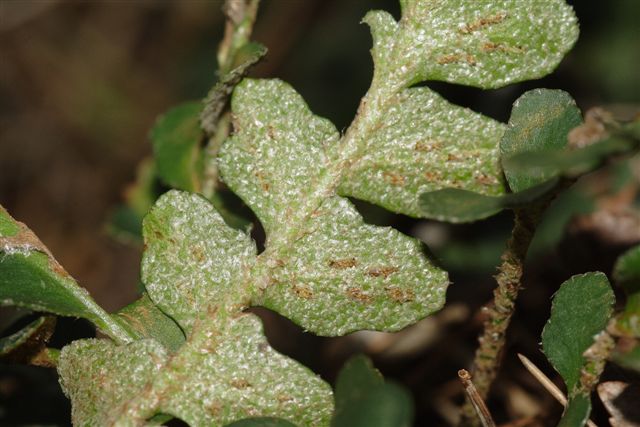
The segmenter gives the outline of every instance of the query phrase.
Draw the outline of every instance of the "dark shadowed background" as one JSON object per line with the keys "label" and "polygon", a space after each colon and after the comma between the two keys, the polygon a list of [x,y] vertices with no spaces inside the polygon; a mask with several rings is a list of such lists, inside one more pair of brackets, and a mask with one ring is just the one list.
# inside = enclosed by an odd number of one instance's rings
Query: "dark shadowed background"
{"label": "dark shadowed background", "polygon": [[[152,152],[147,134],[156,117],[178,102],[202,98],[216,79],[216,48],[224,30],[220,0],[126,0],[100,1],[0,0],[0,202],[15,218],[29,225],[71,274],[110,312],[136,299],[141,247],[114,240],[105,230],[110,213],[122,200],[123,189],[134,179],[137,164]],[[367,221],[394,226],[425,241],[450,272],[452,281],[447,309],[401,337],[366,333],[334,340],[313,338],[272,313],[262,312],[273,344],[281,351],[299,358],[330,381],[351,352],[367,350],[384,374],[408,386],[415,395],[416,425],[445,425],[462,397],[455,373],[471,361],[481,320],[480,306],[490,300],[495,268],[512,222],[509,212],[473,225],[452,226],[431,221],[416,221],[364,204],[358,205]],[[535,244],[517,314],[510,332],[509,352],[490,405],[499,423],[541,413],[533,425],[552,425],[562,410],[518,364],[516,350],[526,354],[550,375],[555,374],[538,351],[540,332],[548,315],[550,298],[560,283],[574,273],[599,270],[608,274],[617,255],[640,240],[638,201],[639,161],[622,162],[585,178],[552,209]],[[385,9],[399,16],[396,0],[263,0],[253,37],[270,49],[265,61],[252,70],[252,76],[280,78],[291,83],[306,99],[314,113],[331,119],[340,130],[348,127],[372,74],[369,28],[358,23],[368,9]],[[488,92],[441,83],[430,85],[450,100],[506,122],[512,102],[526,90],[539,86],[568,90],[583,110],[601,104],[640,102],[640,3],[636,0],[574,1],[582,32],[577,45],[551,77]],[[48,424],[65,425],[69,419],[69,406],[59,389],[54,372],[39,368],[0,365],[0,425]],[[69,318],[58,325],[70,332],[55,339],[59,342],[92,334],[86,323]],[[606,374],[613,378],[633,379],[628,372],[611,369]],[[606,417],[597,406],[595,416],[600,425],[606,425]]]}

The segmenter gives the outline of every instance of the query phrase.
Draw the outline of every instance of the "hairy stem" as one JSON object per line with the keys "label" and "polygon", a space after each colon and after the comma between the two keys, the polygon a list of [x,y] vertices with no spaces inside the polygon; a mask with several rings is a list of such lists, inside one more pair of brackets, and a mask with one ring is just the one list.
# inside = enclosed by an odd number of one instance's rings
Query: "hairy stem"
{"label": "hairy stem", "polygon": [[[221,78],[231,71],[234,67],[237,54],[242,47],[249,43],[255,21],[260,0],[226,0],[223,6],[223,10],[227,18],[224,37],[219,46],[217,55],[218,65],[218,77]],[[230,132],[230,118],[228,112],[223,114],[204,115],[212,116],[202,122],[206,137],[206,141],[203,177],[202,182],[202,193],[206,198],[211,198],[219,185],[217,164],[216,160],[219,149]],[[225,107],[221,104],[219,112]]]}
{"label": "hairy stem", "polygon": [[[497,285],[492,303],[484,307],[487,316],[483,326],[483,332],[479,339],[479,346],[476,351],[471,370],[477,390],[480,396],[485,400],[500,367],[501,358],[506,339],[506,333],[515,309],[515,303],[520,289],[524,263],[529,246],[542,213],[552,199],[547,199],[529,207],[516,210],[514,226],[506,248],[501,257],[502,261],[496,279]],[[467,401],[463,408],[461,425],[477,425],[477,419],[471,402]]]}

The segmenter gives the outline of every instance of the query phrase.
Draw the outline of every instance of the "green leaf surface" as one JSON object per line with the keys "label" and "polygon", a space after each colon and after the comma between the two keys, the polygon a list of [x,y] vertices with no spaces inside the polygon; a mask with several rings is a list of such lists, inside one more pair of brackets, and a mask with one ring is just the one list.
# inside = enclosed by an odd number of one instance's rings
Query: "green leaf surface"
{"label": "green leaf surface", "polygon": [[52,316],[41,316],[36,319],[23,328],[9,336],[0,338],[0,358],[21,363],[30,363],[40,355],[45,348],[55,329],[56,319]]}
{"label": "green leaf surface", "polygon": [[257,80],[245,79],[237,88],[232,97],[232,109],[234,116],[234,136],[223,144],[220,152],[219,165],[223,180],[255,213],[266,230],[268,238],[280,234],[278,229],[290,226],[286,219],[294,212],[301,210],[309,197],[308,192],[318,185],[318,181],[330,161],[330,147],[336,145],[339,135],[334,126],[327,120],[313,115],[302,98],[287,84],[278,80]]}
{"label": "green leaf surface", "polygon": [[324,185],[336,183],[331,174],[339,174],[346,164],[335,157],[338,134],[330,123],[313,115],[300,97],[291,87],[277,80],[246,80],[236,88],[232,102],[236,123],[236,134],[222,146],[220,164],[224,181],[252,208],[264,225],[267,233],[266,250],[255,273],[261,279],[255,281],[253,303],[276,310],[308,330],[321,335],[339,335],[359,329],[397,330],[439,309],[442,305],[448,277],[426,258],[418,241],[407,237],[392,229],[366,225],[349,201],[333,195],[330,189],[319,190]]}
{"label": "green leaf surface", "polygon": [[348,361],[341,371],[337,379],[335,397],[336,407],[331,425],[335,427],[378,427],[395,426],[399,427],[412,425],[413,411],[411,398],[407,392],[399,386],[385,382],[382,376],[372,365],[371,361],[363,356],[356,356]]}
{"label": "green leaf surface", "polygon": [[542,339],[543,351],[555,368],[562,376],[570,393],[578,383],[580,376],[580,371],[585,362],[583,352],[593,344],[594,336],[604,329],[612,313],[615,298],[606,276],[602,273],[588,273],[577,275],[564,282],[554,297],[551,312],[551,316],[542,333]]}
{"label": "green leaf surface", "polygon": [[[500,150],[503,158],[508,158],[520,153],[532,153],[542,151],[546,153],[559,151],[567,145],[567,136],[570,130],[579,125],[582,121],[581,114],[574,101],[566,92],[558,90],[536,89],[527,92],[515,101],[507,129],[500,144]],[[510,187],[515,193],[538,185],[556,176],[557,172],[552,169],[546,170],[539,174],[534,174],[516,167],[511,167],[510,162],[503,163],[504,172]]]}
{"label": "green leaf surface", "polygon": [[89,320],[114,339],[120,342],[128,342],[131,338],[130,333],[116,320],[112,318],[99,306],[93,300],[85,289],[80,287],[75,281],[52,256],[49,251],[27,227],[10,219],[20,230],[17,234],[7,237],[0,237],[0,305],[9,305],[25,307],[35,311],[42,311],[64,316],[81,317]]}
{"label": "green leaf surface", "polygon": [[15,235],[20,231],[20,227],[18,225],[8,213],[1,205],[0,208],[0,237],[11,237]]}
{"label": "green leaf surface", "polygon": [[152,338],[162,344],[165,348],[171,352],[175,352],[185,341],[185,335],[181,329],[175,321],[164,313],[154,304],[145,292],[141,298],[118,311],[115,315],[128,324],[133,331],[137,332],[140,338]]}
{"label": "green leaf surface", "polygon": [[309,224],[309,230],[292,244],[272,269],[272,278],[262,297],[253,301],[284,315],[308,330],[320,335],[331,336],[342,335],[355,330],[368,329],[391,331],[398,330],[438,310],[444,300],[447,281],[447,274],[434,268],[422,253],[421,244],[389,227],[367,225],[349,201],[335,196],[326,200],[315,212]]}
{"label": "green leaf surface", "polygon": [[174,319],[188,333],[199,313],[204,310],[213,302],[223,300],[237,294],[234,300],[236,304],[248,303],[241,294],[240,278],[255,260],[256,246],[245,233],[230,228],[207,200],[200,196],[173,190],[162,196],[144,220],[143,231],[146,247],[142,262],[142,278],[150,298],[164,312]]}
{"label": "green leaf surface", "polygon": [[640,292],[640,245],[638,245],[628,250],[618,258],[615,264],[613,274],[614,279],[618,285],[622,286],[628,294],[632,294]]}
{"label": "green leaf surface", "polygon": [[189,102],[173,108],[157,120],[151,132],[151,139],[153,144],[155,163],[159,177],[168,185],[172,187],[189,191],[199,191],[201,169],[200,144],[203,137],[199,122],[199,115],[202,110],[202,104],[198,102]]}
{"label": "green leaf surface", "polygon": [[558,427],[581,427],[585,425],[589,417],[591,410],[590,396],[578,395],[571,399],[570,399],[566,408],[558,425]]}
{"label": "green leaf surface", "polygon": [[167,360],[166,350],[155,340],[141,340],[126,345],[118,346],[106,340],[89,339],[76,341],[63,348],[58,363],[58,371],[62,388],[65,394],[72,401],[72,421],[75,426],[87,426],[112,425],[116,411],[144,388]]}
{"label": "green leaf surface", "polygon": [[617,284],[623,287],[627,295],[627,299],[624,310],[618,318],[617,323],[618,329],[636,338],[640,338],[640,244],[630,249],[618,258],[614,267],[613,276]]}
{"label": "green leaf surface", "polygon": [[489,195],[499,195],[505,192],[499,161],[498,144],[505,128],[503,124],[465,108],[453,105],[428,88],[420,87],[402,90],[386,102],[388,106],[379,126],[367,137],[366,148],[353,164],[345,175],[339,189],[341,194],[373,202],[392,211],[416,217],[425,216],[425,211],[421,210],[416,194],[449,187],[463,189]]}
{"label": "green leaf surface", "polygon": [[288,421],[279,418],[267,417],[262,417],[258,418],[251,418],[238,421],[227,425],[226,427],[296,427],[296,425]]}
{"label": "green leaf surface", "polygon": [[293,360],[279,354],[270,347],[264,336],[260,321],[256,316],[248,314],[229,316],[219,307],[212,307],[206,319],[198,323],[188,341],[140,394],[130,396],[129,402],[119,410],[118,423],[139,422],[158,412],[172,415],[194,426],[220,426],[249,417],[278,417],[303,426],[320,426],[327,425],[333,409],[332,394],[329,386],[313,373]]}
{"label": "green leaf surface", "polygon": [[578,34],[577,20],[571,8],[562,0],[540,0],[525,3],[519,0],[476,1],[458,0],[442,0],[424,1],[402,0],[402,19],[397,23],[388,13],[377,11],[371,12],[363,19],[371,26],[374,37],[373,53],[376,73],[405,85],[426,80],[437,80],[485,88],[495,88],[519,81],[539,78],[551,72],[576,41]]}
{"label": "green leaf surface", "polygon": [[450,188],[420,194],[420,206],[425,217],[456,223],[469,222],[489,217],[506,208],[511,209],[527,205],[548,193],[557,186],[558,179],[551,180],[519,192],[506,194],[502,196],[488,196],[465,190]]}

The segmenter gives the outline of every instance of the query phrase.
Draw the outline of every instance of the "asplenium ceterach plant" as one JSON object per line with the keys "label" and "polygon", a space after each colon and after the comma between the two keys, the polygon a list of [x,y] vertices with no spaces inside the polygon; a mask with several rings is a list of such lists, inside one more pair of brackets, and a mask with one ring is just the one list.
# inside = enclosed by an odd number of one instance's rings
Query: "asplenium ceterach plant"
{"label": "asplenium ceterach plant", "polygon": [[[43,346],[32,346],[39,359],[57,365],[63,390],[71,400],[73,422],[78,425],[140,425],[177,417],[192,425],[223,425],[246,417],[275,416],[300,425],[318,426],[331,424],[334,405],[330,386],[297,362],[272,350],[264,336],[259,318],[243,311],[250,306],[264,306],[284,315],[311,333],[332,337],[358,330],[396,331],[442,308],[449,277],[424,254],[421,243],[390,228],[366,224],[346,196],[362,199],[413,217],[429,216],[421,206],[419,194],[450,187],[498,197],[507,191],[499,158],[499,144],[506,127],[500,122],[450,103],[427,87],[414,87],[417,83],[434,80],[493,89],[550,73],[575,42],[578,32],[574,12],[561,0],[519,1],[403,0],[400,21],[383,11],[371,11],[363,18],[373,33],[374,78],[349,128],[342,135],[328,120],[315,116],[291,86],[279,80],[240,80],[247,67],[265,53],[246,41],[251,19],[233,21],[237,31],[228,44],[238,54],[224,63],[221,81],[207,98],[206,107],[187,106],[164,117],[154,130],[159,175],[168,183],[205,194],[174,190],[162,195],[145,218],[142,278],[147,293],[137,302],[115,314],[105,313],[71,278],[32,233],[2,210],[0,214],[0,299],[4,303],[92,321],[107,337],[73,342],[58,353]],[[209,176],[219,173],[223,182],[253,210],[266,232],[265,250],[259,253],[247,232],[231,228],[214,206],[221,206]],[[40,320],[21,336],[45,336]],[[198,114],[209,144],[204,151],[199,146]],[[232,88],[231,116],[220,115]],[[233,132],[224,142],[224,131],[231,117]]]}

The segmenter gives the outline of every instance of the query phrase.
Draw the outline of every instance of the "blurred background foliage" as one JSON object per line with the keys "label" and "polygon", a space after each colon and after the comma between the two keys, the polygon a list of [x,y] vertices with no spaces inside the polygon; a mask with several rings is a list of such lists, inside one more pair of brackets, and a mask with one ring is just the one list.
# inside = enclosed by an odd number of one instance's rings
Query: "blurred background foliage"
{"label": "blurred background foliage", "polygon": [[[0,0],[0,203],[17,219],[28,224],[76,279],[110,312],[130,303],[138,293],[140,245],[115,239],[106,232],[109,219],[135,177],[138,164],[152,152],[147,135],[156,117],[179,102],[202,98],[216,79],[216,51],[223,29],[222,0],[152,0],[110,1]],[[424,241],[452,276],[448,304],[442,312],[397,335],[363,332],[332,340],[313,337],[273,313],[259,309],[274,347],[306,363],[331,382],[347,356],[360,350],[369,353],[383,373],[411,389],[416,405],[416,425],[448,425],[463,397],[455,373],[471,361],[482,319],[481,306],[491,299],[494,272],[512,223],[508,212],[475,224],[456,226],[398,216],[362,202],[356,202],[368,222],[393,226]],[[549,313],[551,295],[570,274],[599,270],[610,273],[615,257],[640,240],[640,162],[636,155],[583,178],[550,208],[535,240],[525,277],[525,286],[510,333],[509,349],[490,406],[499,422],[532,416],[530,425],[552,425],[562,410],[519,365],[514,352],[524,352],[550,375],[554,373],[537,348],[540,334]],[[339,129],[346,129],[370,81],[372,70],[369,29],[359,23],[368,9],[385,9],[399,17],[397,0],[263,0],[253,38],[270,48],[266,59],[251,71],[253,76],[287,80],[301,93],[315,113],[331,119]],[[637,0],[572,1],[582,29],[579,41],[554,74],[544,79],[487,91],[440,83],[428,83],[449,100],[506,122],[512,103],[521,93],[536,86],[568,90],[583,111],[596,105],[613,104],[625,115],[640,99],[640,4]],[[0,365],[0,425],[19,425],[39,423],[66,425],[70,409],[56,382],[55,373],[39,368]],[[67,318],[60,323],[53,344],[91,335],[89,325]],[[604,373],[610,378],[628,378],[629,372],[614,369]],[[16,313],[4,310],[0,327],[10,324]],[[606,417],[596,410],[595,419],[606,426]]]}

